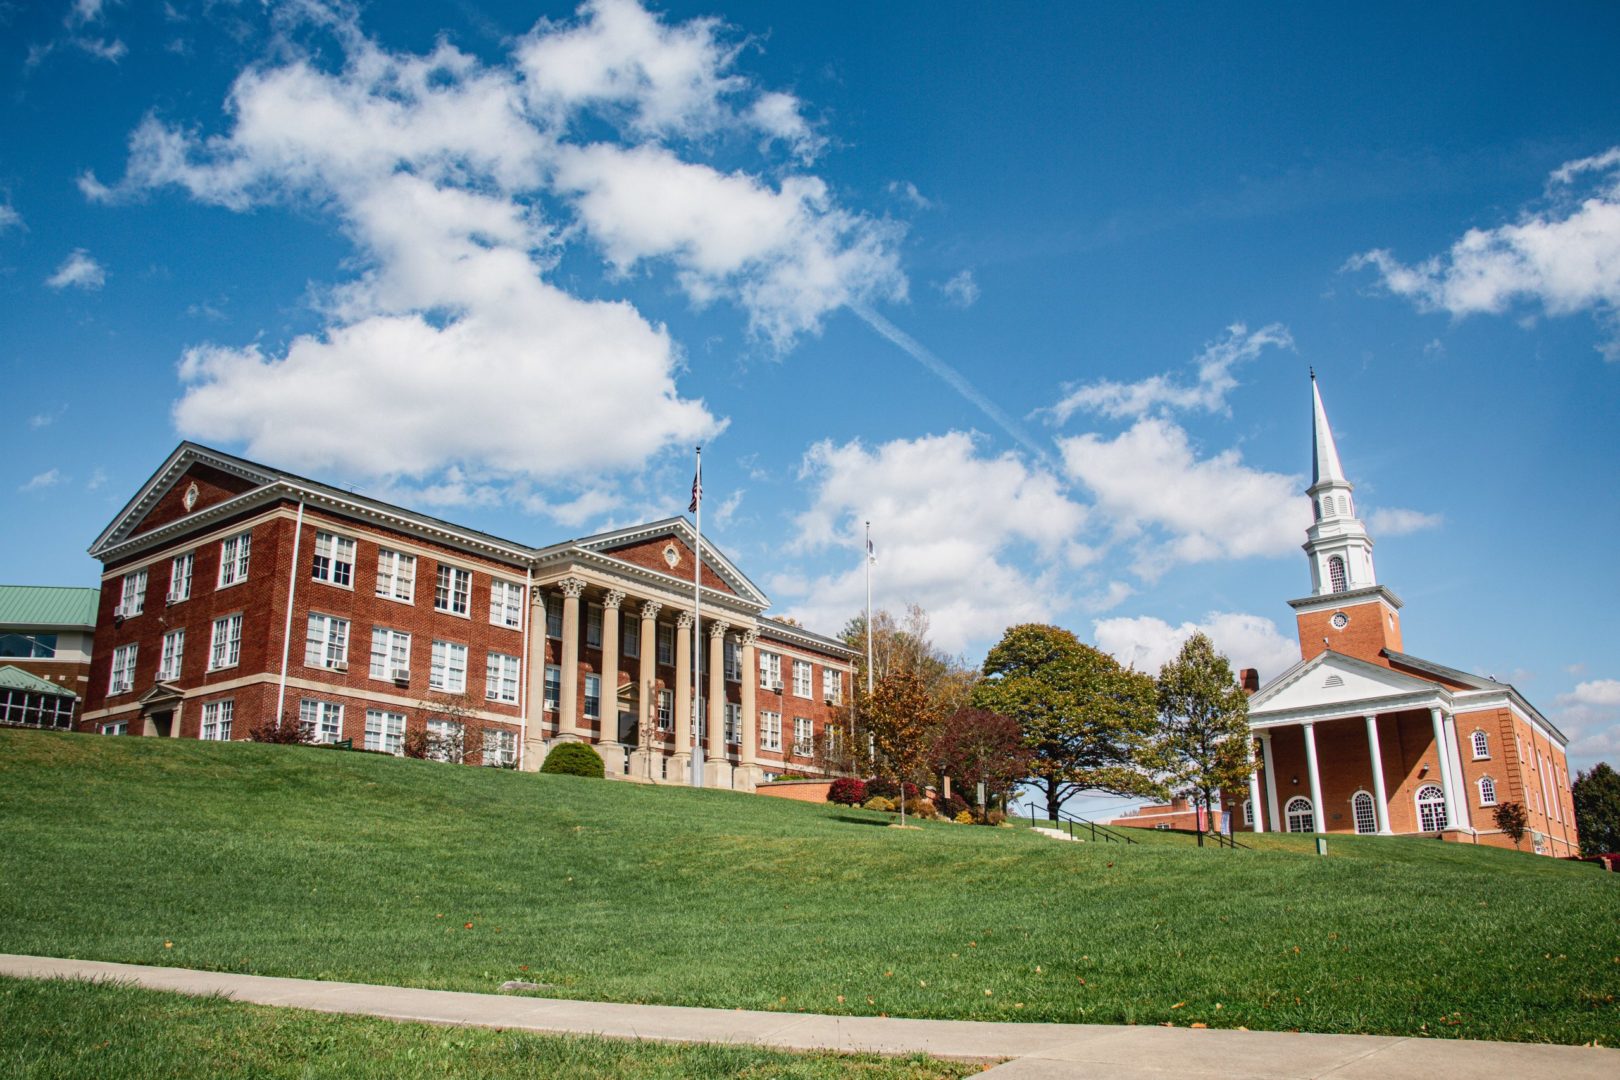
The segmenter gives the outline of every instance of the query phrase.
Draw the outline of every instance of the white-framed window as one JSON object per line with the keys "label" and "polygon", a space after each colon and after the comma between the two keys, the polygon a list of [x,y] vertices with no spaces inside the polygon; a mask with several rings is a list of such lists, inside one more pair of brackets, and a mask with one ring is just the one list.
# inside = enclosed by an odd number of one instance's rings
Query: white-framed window
{"label": "white-framed window", "polygon": [[793,690],[794,696],[807,699],[813,697],[813,666],[809,661],[795,660],[793,664]]}
{"label": "white-framed window", "polygon": [[1420,787],[1415,796],[1421,832],[1440,832],[1445,826],[1446,818],[1443,789],[1439,786],[1431,784]]}
{"label": "white-framed window", "polygon": [[100,735],[109,736],[128,735],[128,721],[118,721],[114,722],[101,724],[98,729]]}
{"label": "white-framed window", "polygon": [[1246,826],[1253,826],[1254,822],[1253,815],[1253,807],[1252,800],[1246,799],[1242,801],[1242,824]]}
{"label": "white-framed window", "polygon": [[1496,785],[1492,777],[1487,776],[1480,778],[1477,782],[1479,794],[1479,802],[1482,807],[1493,807],[1497,805]]}
{"label": "white-framed window", "polygon": [[1352,807],[1355,830],[1358,834],[1372,834],[1377,832],[1376,810],[1373,796],[1365,791],[1357,791],[1352,798]]}
{"label": "white-framed window", "polygon": [[366,714],[364,740],[364,749],[387,752],[397,756],[402,754],[406,719],[403,713],[368,708]]}
{"label": "white-framed window", "polygon": [[410,675],[410,658],[411,634],[381,627],[373,627],[370,666],[370,678],[389,681],[409,680]]}
{"label": "white-framed window", "polygon": [[73,698],[51,693],[34,692],[23,689],[0,689],[0,724],[46,729],[67,730],[71,728],[75,702]]}
{"label": "white-framed window", "polygon": [[1344,559],[1337,555],[1328,558],[1328,568],[1330,580],[1330,591],[1334,593],[1341,593],[1347,591],[1347,579]]}
{"label": "white-framed window", "polygon": [[432,643],[429,682],[431,688],[450,693],[463,693],[466,689],[468,646],[434,639]]}
{"label": "white-framed window", "polygon": [[212,625],[209,671],[234,666],[239,662],[242,625],[243,616],[239,613],[215,619]]}
{"label": "white-framed window", "polygon": [[545,668],[544,679],[544,709],[548,711],[557,711],[560,706],[561,669],[557,666],[549,665]]}
{"label": "white-framed window", "polygon": [[729,682],[741,682],[741,647],[736,641],[727,639],[724,644],[724,679]]}
{"label": "white-framed window", "polygon": [[485,728],[483,735],[482,765],[488,767],[512,767],[517,761],[517,748],[516,733],[500,728]]}
{"label": "white-framed window", "polygon": [[656,632],[657,664],[670,665],[674,663],[674,626],[667,624],[658,624]]}
{"label": "white-framed window", "polygon": [[794,756],[807,757],[813,754],[813,724],[809,718],[795,717],[793,724],[793,752]]}
{"label": "white-framed window", "polygon": [[356,543],[353,539],[322,531],[317,531],[314,544],[311,579],[345,587],[352,587],[356,548]]}
{"label": "white-framed window", "polygon": [[491,584],[489,619],[491,624],[518,629],[522,628],[523,599],[524,587],[520,584],[496,579]]}
{"label": "white-framed window", "polygon": [[249,566],[251,541],[251,532],[246,532],[224,539],[221,543],[221,550],[218,583],[221,587],[237,583],[247,578]]}
{"label": "white-framed window", "polygon": [[140,569],[124,575],[122,582],[121,600],[116,612],[126,617],[142,614],[147,585],[148,573],[146,569]]}
{"label": "white-framed window", "polygon": [[300,701],[299,722],[301,731],[314,743],[331,743],[339,741],[342,736],[344,705],[337,703],[305,698]]}
{"label": "white-framed window", "polygon": [[234,699],[205,703],[202,708],[199,738],[204,741],[230,741],[232,734],[232,726],[234,715]]}
{"label": "white-framed window", "polygon": [[584,681],[584,717],[588,719],[595,719],[600,716],[601,696],[601,679],[599,675],[593,674],[586,674]]}
{"label": "white-framed window", "polygon": [[727,745],[741,745],[741,707],[738,703],[727,702],[724,708],[724,740]]}
{"label": "white-framed window", "polygon": [[600,648],[602,643],[603,617],[603,609],[601,605],[596,603],[587,603],[585,641],[586,647]]}
{"label": "white-framed window", "polygon": [[823,667],[823,698],[826,703],[840,706],[843,702],[843,685],[842,672],[830,667]]}
{"label": "white-framed window", "polygon": [[1487,733],[1481,730],[1477,730],[1472,733],[1471,739],[1473,758],[1479,760],[1489,758],[1489,743]]}
{"label": "white-framed window", "polygon": [[469,616],[472,573],[471,571],[441,564],[437,570],[434,605],[436,610],[463,616]]}
{"label": "white-framed window", "polygon": [[336,670],[346,670],[348,657],[349,620],[312,612],[308,615],[306,641],[305,665]]}
{"label": "white-framed window", "polygon": [[464,760],[465,746],[464,726],[461,722],[447,719],[431,719],[426,723],[427,741],[427,757],[432,760],[450,763],[460,763]]}
{"label": "white-framed window", "polygon": [[172,558],[170,579],[166,599],[171,603],[183,601],[190,598],[194,563],[194,553],[188,552]]}
{"label": "white-framed window", "polygon": [[553,597],[550,602],[546,604],[546,631],[548,638],[561,640],[563,625],[562,598]]}
{"label": "white-framed window", "polygon": [[116,694],[131,691],[134,685],[134,675],[138,651],[138,644],[132,643],[114,648],[108,694]]}
{"label": "white-framed window", "polygon": [[1309,833],[1314,831],[1314,818],[1311,800],[1303,796],[1295,796],[1287,802],[1284,814],[1287,832]]}
{"label": "white-framed window", "polygon": [[416,556],[384,548],[379,550],[379,557],[375,591],[377,596],[409,604],[414,602],[414,586],[416,567]]}
{"label": "white-framed window", "polygon": [[761,652],[759,656],[759,686],[764,689],[780,691],[782,689],[781,656],[775,653]]}
{"label": "white-framed window", "polygon": [[659,730],[665,732],[673,732],[673,691],[668,689],[662,689],[657,692],[657,721]]}
{"label": "white-framed window", "polygon": [[760,715],[760,723],[759,740],[761,749],[777,751],[781,750],[782,718],[780,712],[762,711]]}
{"label": "white-framed window", "polygon": [[180,677],[183,658],[185,631],[182,627],[168,632],[164,636],[159,670],[157,676],[158,681],[172,681]]}
{"label": "white-framed window", "polygon": [[639,658],[640,640],[640,619],[633,613],[626,613],[623,617],[621,629],[621,639],[623,655],[628,658]]}
{"label": "white-framed window", "polygon": [[515,704],[518,700],[519,670],[519,657],[495,652],[490,652],[487,659],[486,676],[486,699]]}

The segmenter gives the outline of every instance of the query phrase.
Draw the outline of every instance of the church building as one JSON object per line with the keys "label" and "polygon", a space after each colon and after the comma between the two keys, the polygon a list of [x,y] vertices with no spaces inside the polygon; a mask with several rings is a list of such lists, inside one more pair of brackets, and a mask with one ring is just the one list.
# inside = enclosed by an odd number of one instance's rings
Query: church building
{"label": "church building", "polygon": [[255,726],[296,723],[314,740],[397,754],[424,737],[432,755],[480,765],[537,769],[557,741],[588,741],[602,754],[608,777],[750,790],[786,770],[810,774],[846,729],[856,653],[835,639],[765,615],[770,600],[732,561],[678,517],[538,547],[500,538],[189,442],[178,447],[89,548],[104,567],[81,731],[226,741],[247,739]]}
{"label": "church building", "polygon": [[1251,696],[1249,721],[1260,764],[1241,807],[1240,826],[1256,831],[1438,836],[1446,840],[1514,847],[1493,821],[1500,803],[1521,803],[1528,815],[1524,849],[1555,856],[1575,855],[1578,847],[1564,735],[1512,685],[1412,655],[1404,650],[1400,597],[1377,581],[1371,537],[1359,517],[1313,375],[1314,474],[1308,491],[1315,515],[1304,546],[1311,572],[1311,594],[1288,602],[1296,614],[1302,660]]}

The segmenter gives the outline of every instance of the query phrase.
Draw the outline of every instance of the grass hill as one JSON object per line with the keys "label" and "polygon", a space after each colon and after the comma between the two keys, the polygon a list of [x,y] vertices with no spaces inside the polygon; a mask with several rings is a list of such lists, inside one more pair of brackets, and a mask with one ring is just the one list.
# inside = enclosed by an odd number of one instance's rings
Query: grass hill
{"label": "grass hill", "polygon": [[1005,1020],[1176,1024],[1612,1044],[1620,1030],[1620,880],[1586,865],[1429,840],[1334,837],[1324,860],[1300,837],[1260,837],[1257,851],[1198,850],[1183,838],[1152,837],[1139,846],[1058,843],[1025,830],[929,824],[913,832],[882,828],[886,815],[741,795],[459,767],[308,748],[0,731],[0,951],[482,991],[514,978],[547,984],[547,996],[790,1011]]}

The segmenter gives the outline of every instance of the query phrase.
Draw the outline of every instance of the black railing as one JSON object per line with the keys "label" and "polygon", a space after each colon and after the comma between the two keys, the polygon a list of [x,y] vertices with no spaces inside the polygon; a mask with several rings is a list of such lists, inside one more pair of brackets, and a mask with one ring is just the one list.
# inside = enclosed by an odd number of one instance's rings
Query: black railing
{"label": "black railing", "polygon": [[1032,805],[1030,811],[1031,826],[1036,827],[1039,820],[1047,822],[1048,826],[1062,831],[1066,828],[1069,836],[1073,839],[1083,839],[1076,831],[1089,833],[1090,841],[1095,842],[1100,839],[1106,842],[1133,845],[1139,842],[1124,832],[1081,818],[1059,811],[1058,821],[1053,821],[1050,815],[1038,819]]}

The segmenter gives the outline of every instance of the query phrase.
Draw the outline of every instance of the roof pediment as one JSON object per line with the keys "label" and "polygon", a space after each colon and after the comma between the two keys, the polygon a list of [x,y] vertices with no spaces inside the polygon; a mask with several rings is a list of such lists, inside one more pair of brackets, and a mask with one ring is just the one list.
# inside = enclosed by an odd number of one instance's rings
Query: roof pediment
{"label": "roof pediment", "polygon": [[[694,573],[693,552],[699,548],[698,536],[691,523],[681,516],[582,538],[557,548],[579,549],[688,582]],[[741,572],[731,560],[705,537],[701,543],[702,562],[700,580],[705,588],[730,595],[759,608],[769,607],[769,598]]]}
{"label": "roof pediment", "polygon": [[156,528],[194,512],[201,512],[243,494],[276,482],[280,477],[273,471],[190,442],[185,442],[178,447],[125,506],[90,547],[90,555],[98,557],[104,551],[148,529]]}
{"label": "roof pediment", "polygon": [[1329,650],[1298,664],[1256,693],[1250,700],[1249,711],[1251,718],[1277,713],[1312,712],[1337,706],[1401,698],[1445,691],[1434,682]]}

